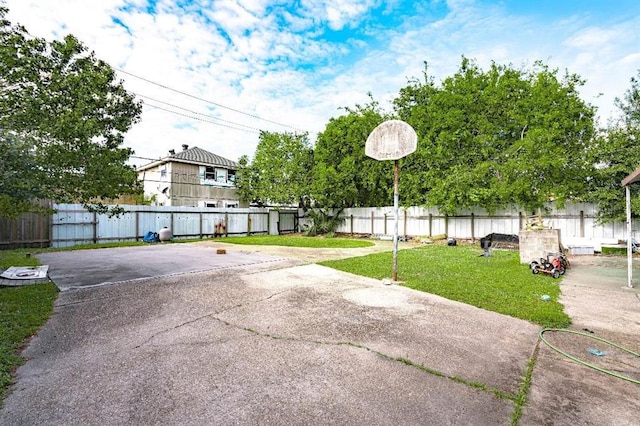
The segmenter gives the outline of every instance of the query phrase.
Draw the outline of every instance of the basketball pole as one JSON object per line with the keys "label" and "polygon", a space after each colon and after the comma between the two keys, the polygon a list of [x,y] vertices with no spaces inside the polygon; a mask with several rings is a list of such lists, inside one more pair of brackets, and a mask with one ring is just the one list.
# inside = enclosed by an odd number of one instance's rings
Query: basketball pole
{"label": "basketball pole", "polygon": [[397,280],[397,273],[398,241],[398,233],[399,211],[399,161],[397,158],[394,162],[394,224],[393,247],[393,264],[392,279],[395,283]]}
{"label": "basketball pole", "polygon": [[399,205],[399,159],[404,157],[416,151],[417,147],[417,135],[414,129],[407,123],[401,120],[387,120],[376,127],[368,136],[365,145],[365,155],[379,161],[390,160],[394,160],[394,222],[392,282],[398,282],[397,272]]}

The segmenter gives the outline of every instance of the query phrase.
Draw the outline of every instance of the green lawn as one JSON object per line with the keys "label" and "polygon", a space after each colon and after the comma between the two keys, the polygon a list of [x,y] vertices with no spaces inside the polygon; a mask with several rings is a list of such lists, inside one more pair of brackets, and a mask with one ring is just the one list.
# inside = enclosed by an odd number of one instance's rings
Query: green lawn
{"label": "green lawn", "polygon": [[[546,274],[533,275],[527,264],[519,264],[519,256],[518,252],[500,251],[493,251],[493,257],[480,257],[481,250],[476,246],[457,246],[434,245],[408,250],[401,250],[398,254],[398,280],[403,281],[405,286],[500,313],[523,319],[548,327],[567,327],[570,323],[570,318],[563,312],[563,307],[557,300],[560,294],[559,284],[561,279],[553,279]],[[321,262],[325,266],[360,275],[378,279],[391,277],[393,254],[387,252],[342,260]],[[542,295],[550,295],[551,301],[540,300]]]}
{"label": "green lawn", "polygon": [[342,238],[311,237],[301,236],[277,236],[263,235],[261,236],[233,237],[220,238],[219,242],[248,245],[263,245],[280,246],[297,247],[320,248],[353,248],[368,247],[374,245],[371,241]]}
{"label": "green lawn", "polygon": [[[0,404],[8,387],[12,382],[12,373],[24,360],[19,355],[20,350],[24,347],[30,337],[35,334],[50,316],[53,310],[53,305],[58,293],[57,287],[51,283],[18,287],[0,287]],[[0,269],[5,269],[11,266],[40,266],[38,259],[33,256],[27,256],[32,250],[23,249],[21,250],[8,250],[0,251]]]}

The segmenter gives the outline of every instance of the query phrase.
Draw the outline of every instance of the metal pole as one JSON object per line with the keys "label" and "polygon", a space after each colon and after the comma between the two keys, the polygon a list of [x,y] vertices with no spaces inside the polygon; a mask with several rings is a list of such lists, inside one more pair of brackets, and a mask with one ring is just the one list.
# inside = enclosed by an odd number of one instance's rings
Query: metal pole
{"label": "metal pole", "polygon": [[630,189],[628,184],[625,188],[626,192],[626,202],[627,236],[627,255],[628,269],[627,276],[628,274],[627,284],[629,288],[633,288],[632,281],[632,276],[633,272],[632,267],[633,263],[632,242],[632,235],[631,208],[631,204]]}
{"label": "metal pole", "polygon": [[399,160],[395,159],[394,162],[394,224],[393,247],[393,268],[392,279],[394,282],[397,281],[397,266],[398,244],[398,232],[399,210]]}

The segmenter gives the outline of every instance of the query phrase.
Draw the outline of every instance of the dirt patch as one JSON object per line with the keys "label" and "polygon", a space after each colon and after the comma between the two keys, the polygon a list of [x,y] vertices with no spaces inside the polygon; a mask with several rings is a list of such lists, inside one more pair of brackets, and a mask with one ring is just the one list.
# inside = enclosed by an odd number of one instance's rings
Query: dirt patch
{"label": "dirt patch", "polygon": [[[252,253],[261,253],[274,256],[290,258],[300,260],[306,263],[315,263],[330,260],[337,260],[346,258],[364,256],[375,253],[386,252],[393,251],[393,241],[371,240],[373,245],[368,247],[354,248],[317,248],[295,247],[252,245],[245,245],[224,243],[222,238],[219,240],[209,240],[198,243],[210,247],[225,249],[228,251],[238,251]],[[399,242],[398,246],[399,250],[419,247],[419,243],[409,242]]]}

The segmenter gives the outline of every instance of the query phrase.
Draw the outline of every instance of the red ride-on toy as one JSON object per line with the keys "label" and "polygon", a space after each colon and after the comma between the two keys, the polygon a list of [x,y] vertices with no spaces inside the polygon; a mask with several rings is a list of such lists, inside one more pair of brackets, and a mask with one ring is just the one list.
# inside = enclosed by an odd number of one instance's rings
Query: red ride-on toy
{"label": "red ride-on toy", "polygon": [[529,265],[533,274],[545,273],[551,275],[555,279],[565,274],[566,270],[569,266],[568,258],[562,253],[555,253],[551,254],[548,254],[546,259],[541,257],[539,261],[532,261]]}

